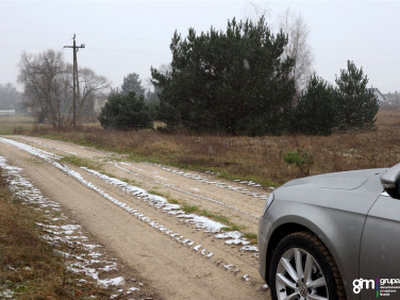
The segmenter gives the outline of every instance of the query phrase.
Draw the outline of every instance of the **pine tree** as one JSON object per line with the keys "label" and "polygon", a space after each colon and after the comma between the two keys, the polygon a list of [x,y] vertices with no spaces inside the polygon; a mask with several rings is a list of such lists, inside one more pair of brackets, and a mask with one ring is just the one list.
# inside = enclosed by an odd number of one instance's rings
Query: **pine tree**
{"label": "pine tree", "polygon": [[212,28],[209,32],[198,35],[194,30],[190,29],[186,38],[175,32],[170,45],[173,57],[172,71],[164,74],[152,68],[153,83],[162,89],[160,97],[160,108],[165,120],[169,125],[182,126],[198,132],[226,132],[231,134],[248,135],[261,135],[267,133],[276,133],[287,129],[289,124],[289,114],[292,108],[291,103],[294,92],[294,82],[290,74],[295,62],[289,57],[284,58],[282,54],[288,41],[287,36],[281,32],[275,36],[269,29],[263,17],[256,24],[249,20],[244,22],[228,21],[226,32],[216,30]]}
{"label": "pine tree", "polygon": [[358,69],[353,62],[348,61],[347,66],[347,70],[341,70],[340,77],[336,77],[336,83],[338,87],[338,106],[340,125],[341,129],[362,128],[372,126],[376,120],[375,117],[379,109],[379,105],[376,96],[367,90],[368,78],[363,72],[362,68]]}
{"label": "pine tree", "polygon": [[121,130],[136,129],[141,129],[150,127],[152,121],[150,116],[150,112],[145,102],[144,96],[142,95],[137,96],[134,92],[129,92],[127,95],[115,94],[110,95],[104,107],[103,107],[99,116],[99,121],[103,127],[109,129],[109,128]]}
{"label": "pine tree", "polygon": [[322,78],[317,76],[315,74],[310,77],[309,81],[298,102],[296,109],[296,130],[306,134],[327,135],[331,134],[333,130],[337,125],[337,111],[335,90],[329,83]]}
{"label": "pine tree", "polygon": [[143,95],[145,94],[145,90],[142,86],[141,84],[141,80],[139,79],[139,75],[133,72],[129,74],[123,78],[123,83],[121,87],[122,94],[126,95],[130,92],[134,92],[138,95]]}

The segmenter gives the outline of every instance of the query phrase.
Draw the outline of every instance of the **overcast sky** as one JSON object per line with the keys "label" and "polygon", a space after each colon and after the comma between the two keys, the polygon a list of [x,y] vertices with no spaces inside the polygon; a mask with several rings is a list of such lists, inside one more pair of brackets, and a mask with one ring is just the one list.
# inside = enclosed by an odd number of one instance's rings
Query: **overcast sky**
{"label": "overcast sky", "polygon": [[77,44],[85,44],[86,48],[79,51],[78,58],[79,66],[91,68],[98,74],[107,77],[115,87],[120,86],[125,76],[133,72],[139,74],[143,84],[148,84],[150,77],[150,66],[157,68],[171,62],[170,42],[175,29],[185,37],[189,28],[194,28],[198,33],[209,30],[211,26],[217,29],[226,29],[227,20],[232,18],[243,19],[249,18],[256,19],[259,12],[267,12],[267,20],[276,33],[278,17],[289,7],[292,13],[302,15],[309,30],[309,44],[312,49],[314,60],[313,66],[316,73],[332,83],[342,68],[346,68],[347,60],[351,60],[369,76],[369,85],[377,87],[384,93],[400,91],[400,1],[377,0],[373,1],[340,1],[336,0],[324,1],[246,1],[242,0],[184,1],[109,1],[8,1],[0,0],[0,84],[15,83],[18,75],[18,64],[23,51],[33,55],[49,49],[63,51],[66,62],[72,62],[72,49],[62,49],[64,45],[72,45],[72,35],[77,33]]}

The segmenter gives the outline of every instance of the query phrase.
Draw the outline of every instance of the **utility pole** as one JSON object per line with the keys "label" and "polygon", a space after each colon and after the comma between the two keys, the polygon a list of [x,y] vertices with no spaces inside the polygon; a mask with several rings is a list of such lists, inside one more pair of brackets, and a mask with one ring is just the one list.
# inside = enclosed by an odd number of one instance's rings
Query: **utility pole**
{"label": "utility pole", "polygon": [[73,39],[73,45],[71,46],[65,46],[62,48],[72,48],[73,50],[73,126],[76,127],[76,102],[78,102],[78,104],[80,100],[79,79],[78,73],[77,52],[78,52],[80,48],[85,48],[85,44],[81,44],[80,46],[76,46],[76,34],[74,34]]}

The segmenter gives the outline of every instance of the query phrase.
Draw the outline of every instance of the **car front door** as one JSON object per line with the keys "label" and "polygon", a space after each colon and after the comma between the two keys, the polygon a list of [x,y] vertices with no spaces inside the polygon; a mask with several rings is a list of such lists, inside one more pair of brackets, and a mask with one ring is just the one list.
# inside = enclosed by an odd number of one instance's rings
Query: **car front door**
{"label": "car front door", "polygon": [[400,201],[391,197],[384,192],[378,199],[372,207],[367,217],[362,240],[360,252],[360,278],[353,280],[353,292],[359,292],[361,299],[369,299],[386,296],[385,299],[400,299]]}

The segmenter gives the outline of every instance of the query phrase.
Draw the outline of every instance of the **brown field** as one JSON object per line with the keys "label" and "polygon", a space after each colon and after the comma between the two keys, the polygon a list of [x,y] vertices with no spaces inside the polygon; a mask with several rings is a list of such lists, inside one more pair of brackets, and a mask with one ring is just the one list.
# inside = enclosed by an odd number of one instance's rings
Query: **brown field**
{"label": "brown field", "polygon": [[34,122],[34,118],[26,116],[21,116],[15,115],[17,116],[0,116],[0,134],[3,135],[11,134],[20,132],[24,132],[28,130],[31,130]]}
{"label": "brown field", "polygon": [[327,137],[323,136],[288,135],[278,136],[250,137],[241,137],[177,134],[162,134],[153,130],[121,132],[102,129],[93,125],[80,131],[67,130],[60,133],[48,128],[36,127],[32,134],[72,141],[100,148],[129,154],[133,160],[145,160],[192,169],[216,171],[224,177],[253,180],[267,186],[277,186],[291,179],[304,176],[296,166],[287,164],[281,156],[288,151],[295,151],[299,148],[307,151],[312,154],[314,162],[310,170],[310,175],[328,172],[367,168],[386,167],[392,166],[400,161],[400,112],[380,111],[377,117],[376,127],[372,130],[338,133]]}

